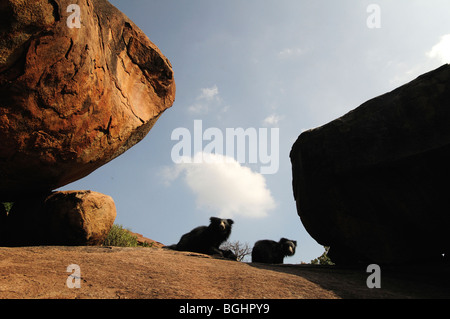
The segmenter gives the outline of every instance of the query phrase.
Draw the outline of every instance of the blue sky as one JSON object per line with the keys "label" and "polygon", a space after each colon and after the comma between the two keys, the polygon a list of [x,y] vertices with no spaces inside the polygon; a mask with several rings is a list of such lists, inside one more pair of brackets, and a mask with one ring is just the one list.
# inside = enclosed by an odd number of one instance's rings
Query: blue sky
{"label": "blue sky", "polygon": [[[282,236],[298,241],[297,255],[284,260],[288,263],[308,262],[322,254],[323,248],[312,239],[302,225],[296,211],[291,185],[292,178],[289,151],[301,131],[323,125],[355,108],[364,102],[410,81],[422,74],[450,61],[450,4],[449,0],[341,1],[266,0],[158,0],[154,1],[112,0],[113,4],[138,25],[172,63],[177,87],[176,100],[172,108],[165,112],[145,139],[122,155],[83,179],[61,188],[65,190],[88,189],[113,196],[117,209],[116,223],[165,244],[175,244],[183,234],[200,225],[206,225],[210,216],[221,216],[235,219],[231,239],[252,244],[261,238],[279,240]],[[259,164],[233,162],[226,164],[175,164],[171,154],[178,141],[170,139],[175,129],[184,128],[194,133],[194,120],[202,121],[203,130],[213,128],[225,133],[227,128],[275,129],[279,128],[279,169],[275,174],[261,175]],[[221,157],[216,153],[213,162]]]}

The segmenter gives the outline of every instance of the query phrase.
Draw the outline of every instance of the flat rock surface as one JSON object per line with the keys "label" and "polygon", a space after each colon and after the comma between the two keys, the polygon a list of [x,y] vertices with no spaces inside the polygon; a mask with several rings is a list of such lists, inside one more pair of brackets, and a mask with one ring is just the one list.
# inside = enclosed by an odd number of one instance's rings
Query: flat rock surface
{"label": "flat rock surface", "polygon": [[[448,268],[437,267],[424,269],[419,267],[404,268],[403,270],[382,269],[381,279],[382,289],[370,289],[365,285],[369,274],[362,269],[348,269],[333,267],[302,265],[267,265],[235,262],[187,252],[179,252],[158,248],[145,248],[38,246],[35,247],[0,248],[0,298],[60,298],[71,299],[78,298],[109,299],[136,298],[143,299],[150,298],[247,299],[330,299],[353,298],[450,298],[448,286]],[[73,263],[80,267],[81,275],[80,288],[68,288],[67,280],[71,272],[67,272],[67,267]]]}

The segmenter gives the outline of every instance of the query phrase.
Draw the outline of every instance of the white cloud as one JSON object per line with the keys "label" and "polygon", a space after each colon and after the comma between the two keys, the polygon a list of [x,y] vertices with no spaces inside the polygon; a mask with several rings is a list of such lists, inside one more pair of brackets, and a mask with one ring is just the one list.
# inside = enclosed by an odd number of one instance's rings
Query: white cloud
{"label": "white cloud", "polygon": [[429,59],[425,59],[415,64],[410,64],[403,62],[399,62],[389,61],[389,67],[394,70],[395,76],[390,80],[390,84],[394,86],[399,86],[413,80],[423,73],[430,71],[441,65],[446,63],[450,63],[450,34],[442,36],[439,42],[431,48],[431,50],[424,55]]}
{"label": "white cloud", "polygon": [[214,87],[209,88],[205,88],[201,89],[201,94],[198,98],[198,99],[210,101],[213,100],[219,96],[219,91],[217,85],[212,86]]}
{"label": "white cloud", "polygon": [[213,87],[209,88],[203,88],[201,89],[201,93],[197,96],[196,101],[198,101],[190,106],[189,106],[188,110],[193,113],[206,113],[216,104],[220,103],[221,99],[219,94],[219,90],[216,84]]}
{"label": "white cloud", "polygon": [[303,50],[299,48],[286,48],[278,53],[278,55],[280,58],[284,58],[293,57],[299,56],[303,54]]}
{"label": "white cloud", "polygon": [[238,216],[252,218],[261,218],[267,216],[269,211],[275,208],[276,205],[269,189],[267,188],[266,181],[263,175],[253,172],[250,168],[242,166],[234,159],[219,154],[199,153],[195,156],[202,156],[204,160],[196,162],[195,158],[191,161],[193,164],[182,163],[170,168],[165,168],[162,175],[166,183],[170,183],[176,179],[182,176],[186,184],[195,195],[198,208],[208,210],[212,213],[217,213],[217,217],[228,218]]}
{"label": "white cloud", "polygon": [[449,34],[442,36],[440,42],[435,45],[427,54],[428,57],[433,59],[437,59],[442,63],[450,63],[450,34]]}
{"label": "white cloud", "polygon": [[196,103],[194,104],[189,106],[188,109],[191,113],[204,113],[208,111],[209,110],[209,106],[208,104]]}
{"label": "white cloud", "polygon": [[282,118],[280,115],[276,114],[273,114],[267,117],[263,120],[264,125],[271,126],[277,126]]}

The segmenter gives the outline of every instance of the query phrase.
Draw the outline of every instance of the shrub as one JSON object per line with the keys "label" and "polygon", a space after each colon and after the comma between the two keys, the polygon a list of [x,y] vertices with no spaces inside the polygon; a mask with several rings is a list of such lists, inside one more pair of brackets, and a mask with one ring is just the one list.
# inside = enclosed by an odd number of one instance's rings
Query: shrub
{"label": "shrub", "polygon": [[129,230],[125,229],[124,229],[122,225],[114,224],[111,229],[108,235],[103,244],[105,246],[131,247],[137,247],[138,245],[137,237],[129,233]]}
{"label": "shrub", "polygon": [[251,255],[252,249],[250,248],[248,243],[242,243],[238,241],[231,242],[227,241],[220,246],[220,249],[225,250],[231,250],[236,256],[238,260],[239,261],[243,261],[246,256]]}
{"label": "shrub", "polygon": [[5,202],[0,204],[4,205],[6,212],[9,213],[14,203],[12,202]]}
{"label": "shrub", "polygon": [[318,265],[335,265],[327,255],[329,248],[330,247],[325,246],[325,252],[319,257],[311,261],[311,264]]}

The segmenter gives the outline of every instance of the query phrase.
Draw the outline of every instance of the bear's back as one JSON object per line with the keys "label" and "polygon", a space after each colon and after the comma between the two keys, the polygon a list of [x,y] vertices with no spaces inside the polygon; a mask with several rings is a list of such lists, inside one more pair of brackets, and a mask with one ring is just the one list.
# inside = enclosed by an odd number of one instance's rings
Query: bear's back
{"label": "bear's back", "polygon": [[255,243],[252,252],[252,262],[272,263],[276,263],[279,259],[279,252],[280,248],[278,242],[271,240],[260,240]]}
{"label": "bear's back", "polygon": [[199,247],[200,248],[204,242],[203,233],[204,235],[206,228],[207,230],[207,226],[200,226],[195,228],[188,233],[184,234],[177,245],[177,249],[179,250],[192,251],[197,251]]}

